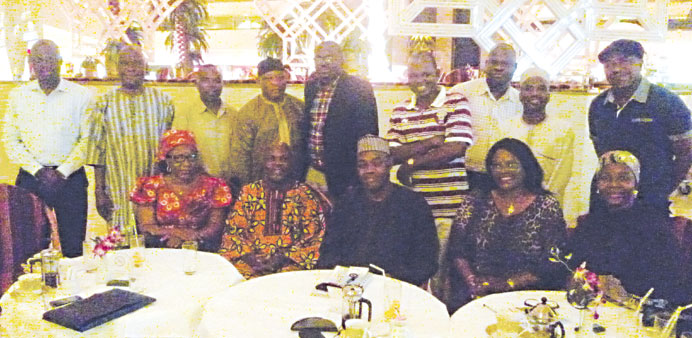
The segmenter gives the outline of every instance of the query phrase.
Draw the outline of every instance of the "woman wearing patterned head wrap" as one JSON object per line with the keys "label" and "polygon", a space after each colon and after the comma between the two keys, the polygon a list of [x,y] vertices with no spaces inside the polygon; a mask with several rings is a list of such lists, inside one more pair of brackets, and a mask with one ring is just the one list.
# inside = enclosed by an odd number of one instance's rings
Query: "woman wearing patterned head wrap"
{"label": "woman wearing patterned head wrap", "polygon": [[230,189],[222,179],[209,176],[205,171],[199,157],[195,140],[191,132],[182,130],[170,130],[164,133],[159,146],[158,157],[161,174],[155,176],[139,178],[135,189],[131,192],[130,199],[137,206],[135,210],[138,230],[146,235],[148,245],[175,248],[180,247],[183,241],[198,240],[201,250],[214,251],[218,249],[224,219],[232,198]]}
{"label": "woman wearing patterned head wrap", "polygon": [[587,268],[601,275],[611,276],[618,280],[627,292],[642,296],[651,287],[655,288],[654,297],[665,298],[675,302],[689,301],[690,296],[683,289],[684,285],[680,282],[681,272],[676,261],[679,257],[677,244],[671,232],[672,226],[669,218],[662,215],[637,198],[637,187],[639,182],[640,164],[637,158],[629,152],[616,150],[605,153],[600,157],[599,166],[594,178],[597,188],[596,198],[593,199],[589,214],[580,217],[576,231],[570,242],[570,249],[573,254],[572,262],[577,265],[587,261]]}

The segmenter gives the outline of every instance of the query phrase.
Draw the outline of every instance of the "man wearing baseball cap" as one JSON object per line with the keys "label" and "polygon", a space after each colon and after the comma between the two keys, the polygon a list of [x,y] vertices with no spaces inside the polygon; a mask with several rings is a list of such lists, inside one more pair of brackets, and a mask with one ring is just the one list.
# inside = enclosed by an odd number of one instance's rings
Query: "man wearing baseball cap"
{"label": "man wearing baseball cap", "polygon": [[668,197],[685,177],[692,164],[692,127],[690,111],[679,97],[663,87],[652,84],[641,75],[644,51],[640,43],[632,40],[622,39],[613,42],[598,55],[599,60],[604,66],[606,77],[612,87],[599,95],[592,101],[589,111],[589,124],[592,141],[599,156],[610,150],[627,150],[641,160],[641,180],[639,198],[664,212],[668,212]]}

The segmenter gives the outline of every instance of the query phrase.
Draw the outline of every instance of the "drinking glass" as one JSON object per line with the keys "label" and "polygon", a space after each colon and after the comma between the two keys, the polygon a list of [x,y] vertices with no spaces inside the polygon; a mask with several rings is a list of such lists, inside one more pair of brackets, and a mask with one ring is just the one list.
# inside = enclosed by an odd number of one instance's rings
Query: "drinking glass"
{"label": "drinking glass", "polygon": [[145,261],[145,255],[144,251],[145,247],[145,235],[133,235],[129,237],[129,244],[132,251],[132,258],[134,267],[137,268],[141,267]]}
{"label": "drinking glass", "polygon": [[676,323],[671,323],[670,320],[673,313],[667,312],[659,312],[654,315],[654,324],[653,329],[655,333],[655,338],[671,338],[675,337],[676,327]]}
{"label": "drinking glass", "polygon": [[578,331],[587,330],[589,325],[584,325],[584,321],[590,305],[596,298],[596,293],[592,290],[583,288],[583,282],[579,280],[572,280],[568,286],[566,295],[568,303],[575,308],[579,310],[580,314],[579,322],[575,330]]}
{"label": "drinking glass", "polygon": [[94,252],[95,244],[93,240],[85,240],[82,244],[83,251],[82,258],[82,263],[84,268],[87,273],[91,273],[95,272],[98,268],[100,258],[95,255]]}
{"label": "drinking glass", "polygon": [[685,331],[680,334],[680,338],[692,338],[692,331]]}
{"label": "drinking glass", "polygon": [[198,245],[196,241],[183,241],[181,248],[184,252],[183,270],[187,275],[191,275],[195,273],[197,269],[197,253]]}
{"label": "drinking glass", "polygon": [[384,292],[385,304],[385,312],[384,316],[387,321],[390,321],[400,317],[402,309],[401,307],[402,295],[402,286],[401,281],[391,278],[386,278],[384,284],[385,288]]}

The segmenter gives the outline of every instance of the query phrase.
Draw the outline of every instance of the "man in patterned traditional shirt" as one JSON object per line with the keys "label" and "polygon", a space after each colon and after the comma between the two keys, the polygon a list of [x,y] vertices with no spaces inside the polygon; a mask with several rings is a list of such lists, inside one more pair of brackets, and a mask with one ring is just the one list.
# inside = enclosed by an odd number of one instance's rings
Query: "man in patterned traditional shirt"
{"label": "man in patterned traditional shirt", "polygon": [[464,153],[472,141],[470,114],[466,98],[460,94],[446,93],[445,88],[436,84],[439,74],[434,56],[430,52],[413,54],[408,61],[408,71],[409,87],[414,94],[412,98],[396,106],[390,118],[391,127],[386,136],[390,143],[394,163],[401,164],[396,174],[400,182],[411,187],[422,194],[432,209],[436,222],[441,251],[443,252],[452,222],[461,201],[462,196],[468,188],[464,159]]}
{"label": "man in patterned traditional shirt", "polygon": [[174,108],[169,96],[156,89],[143,86],[146,72],[146,61],[140,49],[135,46],[127,46],[120,51],[118,64],[121,86],[99,97],[91,110],[90,141],[88,155],[88,163],[95,166],[95,192],[97,211],[108,222],[110,227],[130,231],[135,225],[133,207],[129,200],[129,193],[135,186],[137,177],[153,175],[156,159],[156,153],[160,137],[171,126],[174,115]]}
{"label": "man in patterned traditional shirt", "polygon": [[325,41],[315,48],[315,72],[305,85],[305,107],[306,125],[304,129],[311,163],[307,176],[307,183],[324,186],[325,180],[330,195],[336,197],[342,195],[348,187],[357,184],[356,159],[356,145],[359,138],[367,134],[378,134],[377,111],[376,102],[372,87],[368,82],[345,73],[343,69],[344,58],[339,45],[331,41]]}
{"label": "man in patterned traditional shirt", "polygon": [[286,144],[278,141],[267,146],[264,161],[263,178],[244,186],[228,218],[222,241],[220,254],[231,262],[247,278],[279,272],[313,268],[319,256],[319,248],[323,238],[325,229],[325,220],[320,197],[308,186],[292,178],[291,169],[293,164],[291,148]]}

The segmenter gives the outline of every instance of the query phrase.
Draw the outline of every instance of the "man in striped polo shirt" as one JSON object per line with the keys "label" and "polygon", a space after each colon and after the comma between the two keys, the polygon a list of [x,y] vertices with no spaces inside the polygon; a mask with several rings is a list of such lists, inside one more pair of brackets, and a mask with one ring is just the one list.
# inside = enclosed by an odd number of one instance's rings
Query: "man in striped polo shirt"
{"label": "man in striped polo shirt", "polygon": [[434,56],[430,52],[413,54],[408,61],[408,71],[409,87],[414,95],[409,99],[395,107],[390,118],[390,129],[385,137],[390,142],[394,162],[400,165],[397,174],[400,182],[411,187],[422,194],[432,209],[436,222],[441,251],[443,253],[451,224],[461,200],[461,196],[468,188],[464,159],[465,150],[472,144],[471,117],[466,98],[460,94],[447,93],[444,87],[436,85],[440,74]]}

